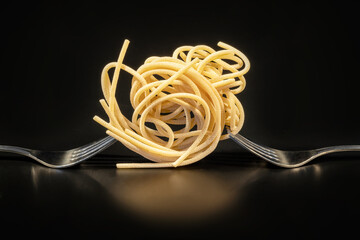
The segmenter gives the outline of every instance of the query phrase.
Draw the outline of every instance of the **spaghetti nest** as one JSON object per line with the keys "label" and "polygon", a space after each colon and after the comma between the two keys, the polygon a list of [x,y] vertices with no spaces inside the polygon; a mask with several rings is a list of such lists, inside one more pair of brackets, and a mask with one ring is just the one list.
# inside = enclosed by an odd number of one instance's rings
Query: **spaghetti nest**
{"label": "spaghetti nest", "polygon": [[[245,87],[245,81],[244,74],[248,72],[250,65],[249,61],[243,53],[229,45],[222,42],[217,43],[222,49],[218,51],[206,45],[188,46],[182,46],[176,49],[171,57],[149,57],[136,71],[123,63],[124,56],[130,41],[125,40],[117,62],[111,62],[104,67],[101,78],[102,91],[105,99],[99,100],[109,118],[108,122],[95,115],[94,120],[109,130],[105,132],[119,141],[133,151],[152,161],[148,163],[119,163],[116,167],[123,168],[150,167],[176,167],[190,164],[200,160],[215,150],[219,141],[228,138],[225,127],[234,134],[239,132],[244,122],[244,111],[242,105],[235,95],[241,92]],[[133,76],[130,97],[131,104],[134,110],[131,121],[122,114],[115,96],[120,70],[124,70]],[[110,82],[109,70],[115,68]]]}

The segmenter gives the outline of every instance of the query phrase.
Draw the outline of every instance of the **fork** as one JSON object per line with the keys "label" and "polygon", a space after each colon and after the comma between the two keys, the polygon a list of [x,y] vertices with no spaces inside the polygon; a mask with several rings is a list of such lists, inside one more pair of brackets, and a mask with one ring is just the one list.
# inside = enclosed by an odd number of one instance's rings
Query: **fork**
{"label": "fork", "polygon": [[317,149],[296,151],[286,151],[272,148],[265,146],[260,145],[253,142],[244,137],[239,134],[233,135],[228,129],[229,137],[240,145],[256,155],[269,162],[278,166],[286,168],[292,168],[299,167],[322,155],[338,152],[356,151],[360,151],[360,145],[343,145],[327,147]]}
{"label": "fork", "polygon": [[80,163],[112,145],[116,140],[110,136],[101,139],[90,143],[80,147],[68,150],[62,151],[48,151],[34,150],[26,148],[21,147],[4,145],[0,145],[0,152],[7,152],[14,153],[29,157],[46,166],[52,168],[64,168],[68,167],[73,166]]}

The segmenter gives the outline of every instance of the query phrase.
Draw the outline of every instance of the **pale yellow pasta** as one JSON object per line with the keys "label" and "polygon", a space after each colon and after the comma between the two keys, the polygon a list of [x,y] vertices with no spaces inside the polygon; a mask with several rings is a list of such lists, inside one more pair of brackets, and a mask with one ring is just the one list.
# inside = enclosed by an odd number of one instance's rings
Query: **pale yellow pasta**
{"label": "pale yellow pasta", "polygon": [[[236,95],[245,89],[245,80],[244,75],[248,72],[250,65],[249,61],[243,53],[227,44],[219,41],[218,46],[223,49],[217,51],[208,46],[203,45],[193,46],[183,46],[176,49],[171,57],[149,57],[136,71],[123,63],[124,57],[129,44],[129,40],[125,40],[117,61],[109,63],[104,67],[101,77],[101,84],[104,97],[100,102],[109,118],[108,122],[95,115],[94,120],[106,128],[106,133],[119,141],[131,150],[150,160],[150,163],[118,163],[117,168],[138,168],[171,167],[183,166],[199,161],[214,151],[220,141],[228,138],[225,127],[235,134],[239,132],[244,122],[244,110]],[[131,120],[124,116],[115,97],[119,76],[121,69],[133,75],[130,93],[130,101],[134,110]],[[109,71],[115,67],[111,81]]]}

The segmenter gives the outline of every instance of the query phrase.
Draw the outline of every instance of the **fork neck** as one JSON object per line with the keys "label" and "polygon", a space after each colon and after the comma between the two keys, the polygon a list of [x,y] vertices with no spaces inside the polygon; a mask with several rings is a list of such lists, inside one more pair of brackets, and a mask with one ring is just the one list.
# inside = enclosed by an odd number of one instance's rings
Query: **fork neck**
{"label": "fork neck", "polygon": [[351,152],[360,151],[360,145],[341,145],[337,146],[326,147],[318,149],[317,148],[317,152],[318,156],[319,156],[332,153],[341,152]]}
{"label": "fork neck", "polygon": [[15,146],[1,145],[0,146],[0,151],[2,152],[6,152],[19,154],[25,156],[30,156],[31,154],[29,149],[24,148]]}

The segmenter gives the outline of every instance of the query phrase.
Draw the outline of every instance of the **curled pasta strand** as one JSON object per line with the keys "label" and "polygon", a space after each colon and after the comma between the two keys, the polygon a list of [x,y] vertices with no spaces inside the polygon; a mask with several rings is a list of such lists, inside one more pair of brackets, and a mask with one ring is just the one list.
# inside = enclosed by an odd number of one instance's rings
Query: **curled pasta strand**
{"label": "curled pasta strand", "polygon": [[[235,95],[244,90],[246,83],[244,75],[250,70],[250,62],[244,54],[235,48],[222,42],[217,43],[222,50],[216,50],[206,45],[188,46],[182,46],[176,49],[171,56],[163,57],[148,57],[136,71],[123,63],[129,40],[125,40],[117,61],[107,64],[104,68],[101,75],[101,84],[104,97],[100,102],[109,119],[108,122],[95,115],[94,120],[107,129],[106,133],[119,141],[131,150],[152,161],[148,163],[125,163],[117,164],[117,168],[132,168],[175,167],[187,165],[198,161],[214,151],[220,140],[224,140],[230,138],[224,130],[226,126],[234,135],[241,130],[244,122],[244,111],[241,103]],[[132,86],[130,92],[130,101],[134,110],[131,119],[127,119],[122,113],[115,96],[119,77],[121,71],[125,71],[132,75]],[[109,74],[110,69],[114,69],[111,81]]]}

